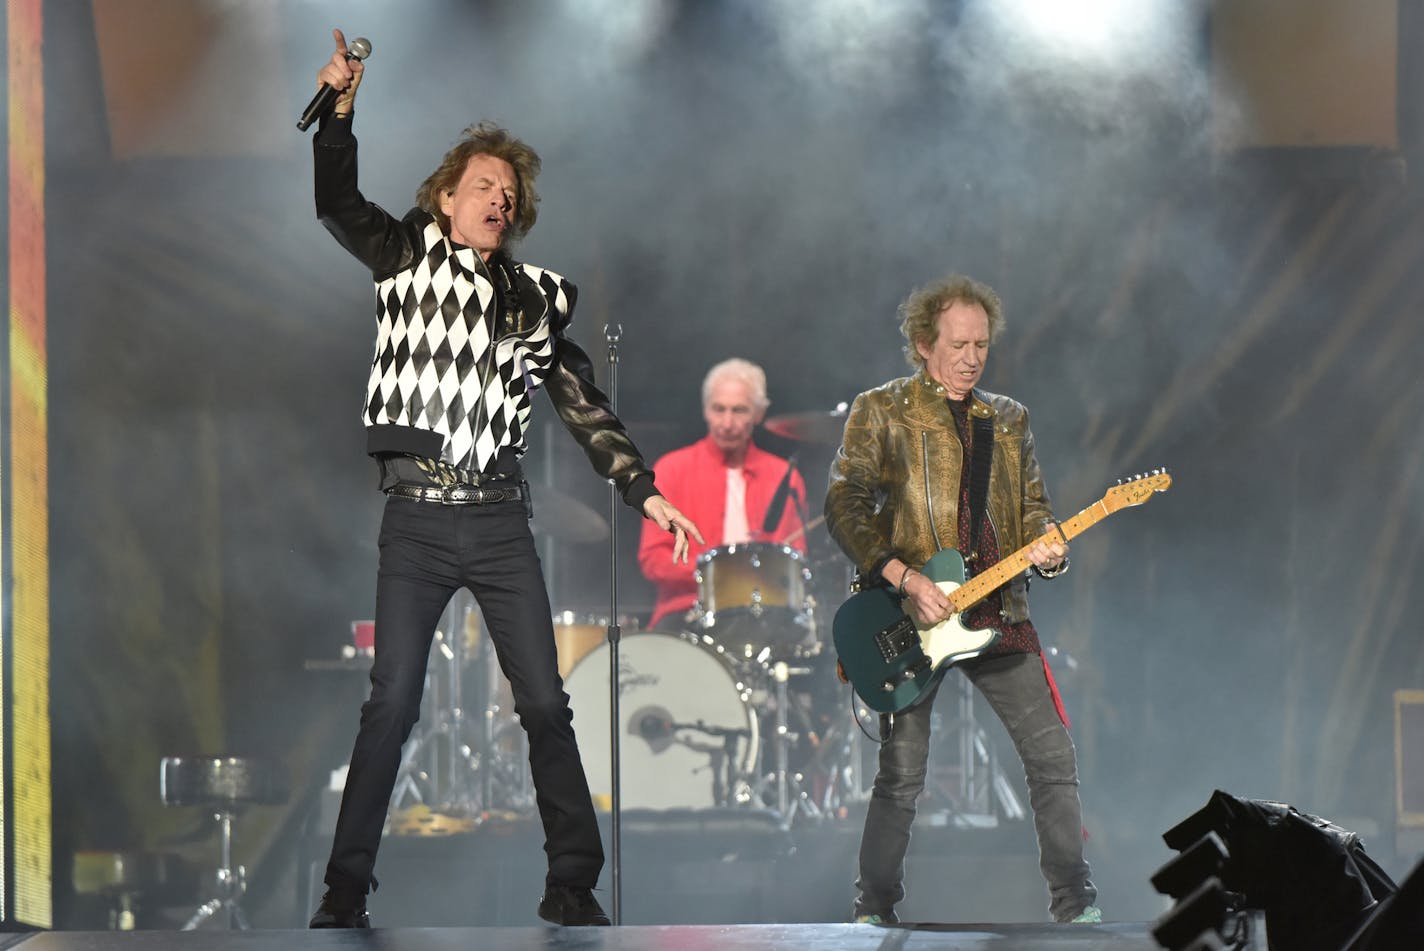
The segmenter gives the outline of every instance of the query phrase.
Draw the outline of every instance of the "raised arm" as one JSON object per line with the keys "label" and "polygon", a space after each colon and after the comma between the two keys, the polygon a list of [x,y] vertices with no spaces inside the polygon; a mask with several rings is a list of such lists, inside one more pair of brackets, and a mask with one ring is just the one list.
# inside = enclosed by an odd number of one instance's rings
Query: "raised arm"
{"label": "raised arm", "polygon": [[358,60],[348,60],[346,42],[340,30],[333,30],[337,50],[318,73],[318,83],[327,83],[341,91],[331,114],[323,118],[313,140],[316,212],[319,219],[338,242],[359,260],[375,275],[383,275],[404,266],[415,252],[415,226],[396,219],[361,194],[357,180],[357,142],[352,131],[354,100],[366,66]]}

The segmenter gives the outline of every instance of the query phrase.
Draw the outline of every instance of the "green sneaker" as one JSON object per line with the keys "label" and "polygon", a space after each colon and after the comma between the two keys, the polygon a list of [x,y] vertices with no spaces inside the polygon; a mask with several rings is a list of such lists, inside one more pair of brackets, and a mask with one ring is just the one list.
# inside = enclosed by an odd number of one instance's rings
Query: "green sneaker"
{"label": "green sneaker", "polygon": [[853,923],[861,924],[882,925],[886,923],[880,914],[869,914],[867,915],[859,915],[854,918]]}
{"label": "green sneaker", "polygon": [[1070,923],[1081,923],[1096,924],[1101,923],[1103,919],[1100,909],[1093,905],[1089,905],[1082,910],[1077,916],[1070,920]]}

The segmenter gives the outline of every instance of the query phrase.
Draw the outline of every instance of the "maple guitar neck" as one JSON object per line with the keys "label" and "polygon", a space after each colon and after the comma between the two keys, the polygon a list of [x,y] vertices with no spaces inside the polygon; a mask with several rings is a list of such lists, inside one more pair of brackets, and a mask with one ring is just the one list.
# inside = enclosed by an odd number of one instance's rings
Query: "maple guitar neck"
{"label": "maple guitar neck", "polygon": [[[957,612],[962,612],[987,596],[1015,576],[1027,570],[1030,564],[1026,553],[1032,542],[967,581],[949,594],[949,598]],[[1094,525],[1111,513],[1104,499],[1100,499],[1071,518],[1061,523],[1063,534],[1070,540]]]}

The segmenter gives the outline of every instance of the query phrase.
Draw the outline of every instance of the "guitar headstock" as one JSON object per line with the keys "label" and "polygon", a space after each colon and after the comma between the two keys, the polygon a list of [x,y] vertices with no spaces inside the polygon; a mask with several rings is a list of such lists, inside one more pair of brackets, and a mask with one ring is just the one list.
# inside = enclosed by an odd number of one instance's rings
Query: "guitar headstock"
{"label": "guitar headstock", "polygon": [[1165,468],[1142,473],[1119,480],[1118,484],[1107,491],[1102,501],[1111,513],[1123,508],[1143,504],[1155,493],[1165,491],[1171,486],[1172,478]]}

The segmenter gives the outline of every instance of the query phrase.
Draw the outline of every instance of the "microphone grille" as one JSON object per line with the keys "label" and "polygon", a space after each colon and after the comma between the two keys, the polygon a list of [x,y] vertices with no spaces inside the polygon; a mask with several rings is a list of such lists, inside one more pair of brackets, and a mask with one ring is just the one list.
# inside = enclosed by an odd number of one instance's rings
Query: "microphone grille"
{"label": "microphone grille", "polygon": [[372,50],[370,41],[364,37],[357,37],[348,45],[348,55],[352,56],[359,60],[364,60],[369,56]]}

